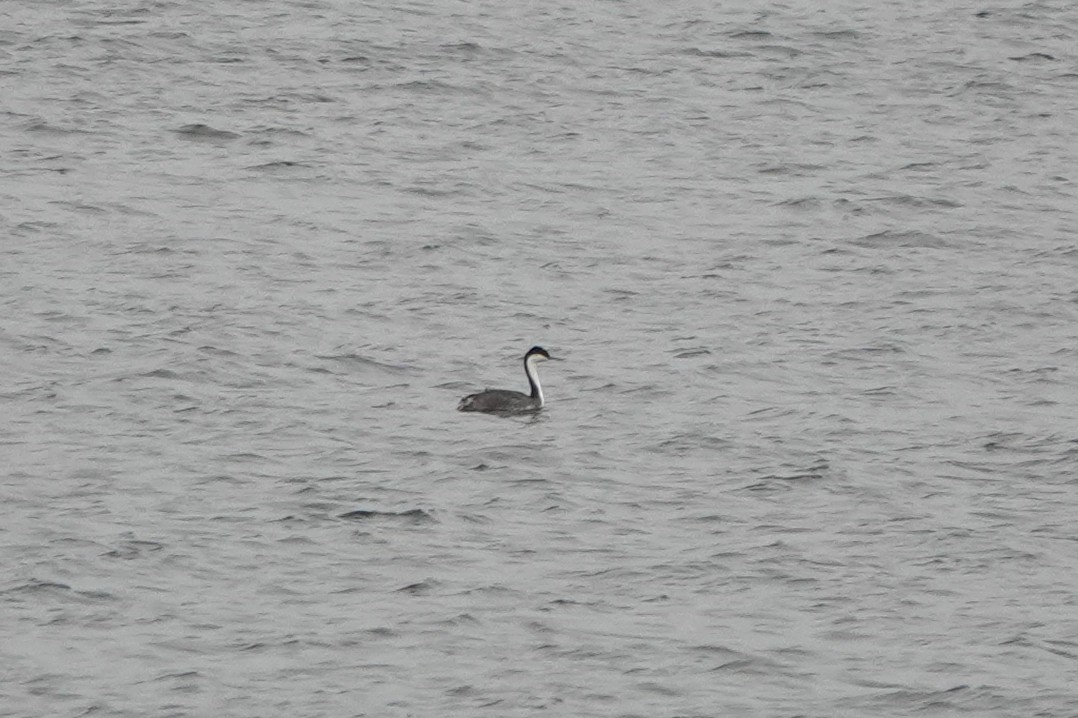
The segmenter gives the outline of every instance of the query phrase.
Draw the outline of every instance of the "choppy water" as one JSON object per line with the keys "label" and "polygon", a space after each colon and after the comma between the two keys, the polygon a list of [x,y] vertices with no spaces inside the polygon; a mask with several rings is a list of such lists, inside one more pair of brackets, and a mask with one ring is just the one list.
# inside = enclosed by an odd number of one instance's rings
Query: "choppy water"
{"label": "choppy water", "polygon": [[[878,715],[1073,716],[1078,714],[1078,51],[1078,7],[1068,2],[849,4],[314,2],[299,3],[9,3],[0,10],[0,402],[0,563],[0,716],[855,716]],[[542,366],[549,406],[537,420],[459,415],[456,399],[484,385],[524,388],[518,356],[538,342],[568,361]]]}

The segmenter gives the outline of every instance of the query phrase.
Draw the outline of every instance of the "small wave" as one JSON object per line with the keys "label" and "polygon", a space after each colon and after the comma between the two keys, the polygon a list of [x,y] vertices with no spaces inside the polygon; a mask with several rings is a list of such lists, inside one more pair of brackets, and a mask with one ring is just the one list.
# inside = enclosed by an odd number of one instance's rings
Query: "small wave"
{"label": "small wave", "polygon": [[413,509],[398,512],[356,509],[339,515],[338,518],[357,521],[376,521],[380,520],[401,521],[408,523],[417,524],[431,523],[435,521],[434,517],[429,513],[420,509]]}
{"label": "small wave", "polygon": [[913,248],[942,248],[948,246],[946,242],[935,235],[914,230],[904,231],[887,230],[860,237],[851,241],[854,245],[867,248],[890,248],[894,247]]}
{"label": "small wave", "polygon": [[1020,62],[1054,62],[1059,60],[1054,56],[1046,53],[1038,52],[1034,52],[1026,55],[1010,57],[1009,60]]}
{"label": "small wave", "polygon": [[236,133],[225,130],[220,130],[201,123],[195,123],[182,126],[174,131],[175,133],[186,138],[200,140],[230,140],[237,139],[241,136]]}

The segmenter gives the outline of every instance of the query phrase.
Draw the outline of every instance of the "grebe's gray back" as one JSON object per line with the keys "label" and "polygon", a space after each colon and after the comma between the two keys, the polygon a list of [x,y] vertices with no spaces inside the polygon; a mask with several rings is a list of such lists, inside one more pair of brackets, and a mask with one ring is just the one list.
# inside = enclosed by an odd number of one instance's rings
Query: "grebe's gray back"
{"label": "grebe's gray back", "polygon": [[458,411],[469,411],[495,413],[520,413],[537,411],[543,407],[544,399],[536,368],[537,362],[552,358],[543,347],[533,346],[524,356],[525,371],[530,387],[530,394],[510,390],[490,389],[464,397],[458,405]]}

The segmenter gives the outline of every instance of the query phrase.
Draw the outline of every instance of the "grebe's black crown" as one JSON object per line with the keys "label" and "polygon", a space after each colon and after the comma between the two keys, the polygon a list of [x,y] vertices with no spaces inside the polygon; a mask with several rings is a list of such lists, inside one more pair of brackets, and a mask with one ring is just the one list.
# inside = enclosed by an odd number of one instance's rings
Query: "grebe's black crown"
{"label": "grebe's black crown", "polygon": [[526,352],[525,359],[533,355],[539,355],[545,358],[549,359],[550,357],[549,353],[543,348],[539,346],[534,346]]}

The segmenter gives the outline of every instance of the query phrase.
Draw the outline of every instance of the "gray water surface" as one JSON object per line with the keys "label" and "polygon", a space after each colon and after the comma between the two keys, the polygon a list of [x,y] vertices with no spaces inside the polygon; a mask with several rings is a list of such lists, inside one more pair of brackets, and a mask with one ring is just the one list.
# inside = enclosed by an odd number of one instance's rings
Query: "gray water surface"
{"label": "gray water surface", "polygon": [[[1068,2],[849,4],[412,2],[110,3],[10,3],[0,10],[0,498],[0,716],[1078,716],[1078,7]],[[534,343],[567,360],[541,367],[549,406],[536,418],[458,415],[457,399],[485,386],[525,389],[519,356]]]}

